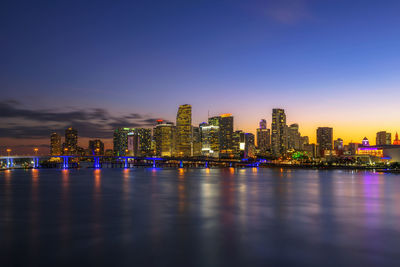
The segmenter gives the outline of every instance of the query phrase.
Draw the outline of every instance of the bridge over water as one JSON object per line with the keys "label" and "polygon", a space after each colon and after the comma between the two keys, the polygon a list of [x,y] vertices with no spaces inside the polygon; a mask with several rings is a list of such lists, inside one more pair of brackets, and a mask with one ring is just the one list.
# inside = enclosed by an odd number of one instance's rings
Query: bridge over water
{"label": "bridge over water", "polygon": [[72,167],[72,163],[84,162],[85,161],[93,162],[93,168],[101,168],[105,166],[128,168],[138,166],[160,167],[167,166],[174,166],[182,168],[185,166],[199,166],[207,168],[211,166],[243,167],[248,166],[258,166],[260,162],[249,162],[244,160],[234,159],[201,158],[159,157],[146,157],[124,156],[90,156],[68,155],[42,156],[35,155],[21,156],[16,155],[14,156],[0,156],[0,161],[5,162],[7,168],[15,168],[15,161],[22,160],[30,160],[33,168],[39,168],[43,163],[47,162],[51,159],[60,159],[58,166],[65,169]]}

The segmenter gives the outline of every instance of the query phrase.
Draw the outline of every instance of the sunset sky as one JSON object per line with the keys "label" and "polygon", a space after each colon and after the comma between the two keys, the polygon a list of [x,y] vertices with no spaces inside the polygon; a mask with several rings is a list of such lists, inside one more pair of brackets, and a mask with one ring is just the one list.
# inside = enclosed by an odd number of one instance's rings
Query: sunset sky
{"label": "sunset sky", "polygon": [[376,132],[382,129],[393,133],[400,130],[400,1],[338,0],[295,0],[263,1],[259,0],[138,1],[6,1],[0,11],[0,91],[0,155],[7,146],[22,150],[49,143],[48,136],[52,130],[60,131],[69,125],[76,126],[82,139],[81,145],[87,147],[87,138],[101,138],[109,144],[114,127],[152,127],[156,118],[174,121],[179,104],[191,104],[193,108],[193,125],[207,120],[207,114],[232,113],[235,119],[235,128],[254,133],[260,119],[265,118],[270,128],[272,107],[286,109],[288,123],[299,123],[301,134],[310,136],[310,141],[315,142],[315,131],[318,126],[330,126],[334,128],[334,138],[342,137],[346,143],[351,141],[358,142],[366,135],[374,145]]}

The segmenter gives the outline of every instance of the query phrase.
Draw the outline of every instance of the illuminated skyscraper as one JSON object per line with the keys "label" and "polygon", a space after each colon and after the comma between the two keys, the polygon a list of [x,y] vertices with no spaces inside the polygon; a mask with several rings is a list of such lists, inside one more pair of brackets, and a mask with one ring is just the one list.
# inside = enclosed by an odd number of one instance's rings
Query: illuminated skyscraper
{"label": "illuminated skyscraper", "polygon": [[344,150],[344,146],[343,139],[341,138],[339,138],[335,140],[334,143],[334,148],[335,150],[340,151]]}
{"label": "illuminated skyscraper", "polygon": [[319,127],[316,132],[317,136],[317,142],[319,150],[319,156],[324,156],[324,151],[328,150],[332,150],[333,146],[333,128],[329,127]]}
{"label": "illuminated skyscraper", "polygon": [[244,158],[250,158],[255,157],[255,138],[254,134],[250,133],[245,133],[244,136]]}
{"label": "illuminated skyscraper", "polygon": [[208,124],[211,125],[215,126],[219,126],[220,124],[221,117],[219,116],[216,116],[208,118]]}
{"label": "illuminated skyscraper", "polygon": [[390,145],[391,143],[391,133],[387,133],[386,131],[381,131],[376,134],[376,145]]}
{"label": "illuminated skyscraper", "polygon": [[272,115],[272,119],[271,130],[272,130],[271,137],[271,146],[272,152],[274,156],[280,156],[285,154],[287,149],[287,144],[286,146],[287,141],[286,134],[287,136],[286,125],[286,116],[284,110],[285,109],[273,109]]}
{"label": "illuminated skyscraper", "polygon": [[159,156],[165,157],[169,157],[173,156],[174,136],[175,127],[174,127],[173,123],[167,122],[158,122],[154,129],[154,137],[156,149],[156,155]]}
{"label": "illuminated skyscraper", "polygon": [[127,152],[129,156],[147,156],[151,155],[151,129],[143,128],[133,128],[131,129],[130,129],[127,135],[128,142],[128,152]]}
{"label": "illuminated skyscraper", "polygon": [[64,154],[69,155],[76,155],[78,151],[78,145],[77,147],[78,141],[78,134],[77,130],[71,127],[70,127],[65,130],[65,140],[63,148],[64,150]]}
{"label": "illuminated skyscraper", "polygon": [[227,114],[222,114],[219,116],[212,117],[208,119],[209,125],[218,126],[219,126],[220,136],[220,157],[225,158],[233,157],[233,146],[234,148],[233,141],[233,118],[232,114],[226,113]]}
{"label": "illuminated skyscraper", "polygon": [[89,140],[89,147],[88,145],[90,155],[104,155],[104,144],[101,140],[97,139],[95,140]]}
{"label": "illuminated skyscraper", "polygon": [[191,155],[195,157],[203,155],[202,154],[202,149],[201,132],[200,127],[192,127],[192,151]]}
{"label": "illuminated skyscraper", "polygon": [[270,148],[270,131],[271,130],[267,129],[267,124],[265,119],[262,119],[260,122],[260,126],[257,130],[257,146],[260,155],[265,155]]}
{"label": "illuminated skyscraper", "polygon": [[191,105],[186,104],[180,106],[177,113],[176,122],[176,152],[177,156],[182,156],[184,157],[191,156],[192,152],[192,109]]}
{"label": "illuminated skyscraper", "polygon": [[62,151],[61,136],[57,133],[55,132],[51,134],[50,141],[50,155],[62,155]]}
{"label": "illuminated skyscraper", "polygon": [[[236,158],[239,158],[241,154],[241,138],[243,131],[239,130],[238,130],[234,132],[232,136],[233,149],[233,153]],[[243,139],[244,141],[244,136]],[[243,147],[244,149],[244,146]]]}
{"label": "illuminated skyscraper", "polygon": [[267,123],[265,119],[261,119],[259,125],[259,129],[267,129]]}
{"label": "illuminated skyscraper", "polygon": [[219,126],[209,125],[206,123],[202,123],[201,125],[200,123],[201,135],[202,151],[202,155],[210,157],[219,157],[219,143],[220,139],[219,130]]}
{"label": "illuminated skyscraper", "polygon": [[300,132],[299,131],[299,125],[296,123],[292,124],[288,127],[288,134],[287,139],[288,145],[288,149],[301,150],[302,150],[302,146],[303,146]]}
{"label": "illuminated skyscraper", "polygon": [[128,134],[130,131],[130,129],[128,128],[119,128],[114,131],[113,140],[113,145],[114,155],[117,156],[123,156],[127,155],[128,147]]}

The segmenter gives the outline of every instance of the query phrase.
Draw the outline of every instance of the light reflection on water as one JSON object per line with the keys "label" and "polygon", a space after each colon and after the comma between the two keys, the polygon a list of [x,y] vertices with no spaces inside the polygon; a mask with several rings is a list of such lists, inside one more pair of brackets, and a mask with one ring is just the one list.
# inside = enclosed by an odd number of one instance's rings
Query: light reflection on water
{"label": "light reflection on water", "polygon": [[166,266],[261,266],[267,265],[306,266],[349,266],[362,265],[397,266],[400,261],[397,248],[400,244],[400,176],[369,172],[248,168],[244,169],[227,168],[223,169],[164,169],[151,168],[142,169],[20,170],[0,172],[0,260],[8,265],[37,266],[61,264],[79,266],[94,264],[101,266],[119,265]]}

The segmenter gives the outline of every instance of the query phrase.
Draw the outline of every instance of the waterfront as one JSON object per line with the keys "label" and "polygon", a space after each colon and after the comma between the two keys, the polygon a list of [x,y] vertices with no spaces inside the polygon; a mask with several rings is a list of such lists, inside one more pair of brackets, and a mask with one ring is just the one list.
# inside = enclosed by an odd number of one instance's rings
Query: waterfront
{"label": "waterfront", "polygon": [[400,242],[400,175],[362,171],[249,168],[245,169],[224,168],[220,169],[164,169],[140,168],[136,169],[75,169],[67,170],[49,169],[0,171],[0,259],[3,266],[19,265],[24,266],[84,266],[91,265],[114,266],[283,266],[399,266],[398,246]]}

